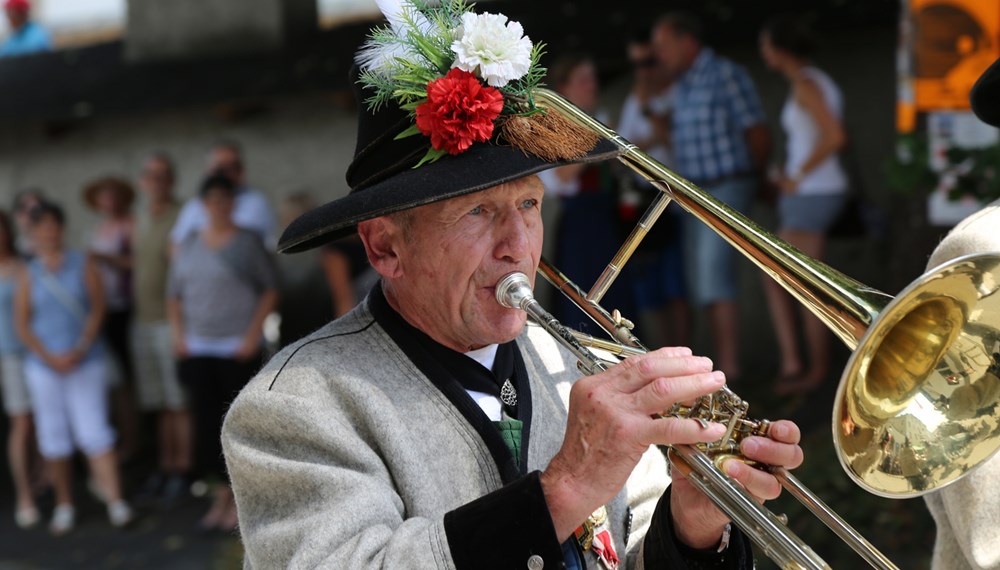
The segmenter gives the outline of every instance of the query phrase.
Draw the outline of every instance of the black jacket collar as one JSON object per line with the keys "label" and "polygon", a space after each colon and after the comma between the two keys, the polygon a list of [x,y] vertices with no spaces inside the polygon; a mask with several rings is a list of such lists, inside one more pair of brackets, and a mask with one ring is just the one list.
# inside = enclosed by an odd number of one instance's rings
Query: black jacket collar
{"label": "black jacket collar", "polygon": [[[493,369],[488,370],[470,357],[442,345],[404,320],[389,304],[385,297],[380,282],[369,293],[369,306],[376,321],[408,357],[454,405],[477,432],[489,449],[498,467],[503,481],[507,483],[526,473],[527,457],[531,416],[531,395],[526,369],[515,340],[499,345]],[[511,416],[523,421],[521,458],[516,462],[491,421],[465,390],[471,390],[488,393],[499,397],[501,385],[509,377],[517,390],[518,406],[506,409]]]}

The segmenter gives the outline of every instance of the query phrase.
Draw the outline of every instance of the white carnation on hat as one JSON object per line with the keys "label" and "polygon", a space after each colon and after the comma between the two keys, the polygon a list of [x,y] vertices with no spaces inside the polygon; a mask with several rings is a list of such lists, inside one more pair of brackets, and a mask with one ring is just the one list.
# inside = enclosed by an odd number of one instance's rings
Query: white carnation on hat
{"label": "white carnation on hat", "polygon": [[477,74],[491,86],[501,87],[524,76],[530,70],[532,43],[524,34],[522,26],[518,22],[509,21],[505,15],[487,13],[477,14],[469,12],[462,15],[462,24],[456,31],[456,39],[451,46],[456,55],[453,67]]}

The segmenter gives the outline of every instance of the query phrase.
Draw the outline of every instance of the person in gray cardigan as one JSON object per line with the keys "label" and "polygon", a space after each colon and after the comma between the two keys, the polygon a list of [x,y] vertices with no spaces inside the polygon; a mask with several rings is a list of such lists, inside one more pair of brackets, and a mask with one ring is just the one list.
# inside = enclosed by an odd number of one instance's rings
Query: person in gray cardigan
{"label": "person in gray cardigan", "polygon": [[[575,358],[542,329],[526,325],[526,312],[502,307],[494,298],[496,281],[515,270],[533,276],[541,258],[543,188],[535,173],[552,166],[611,158],[618,152],[609,142],[580,142],[584,152],[543,159],[493,135],[423,165],[429,138],[409,135],[414,117],[393,100],[360,111],[357,150],[347,174],[350,195],[309,211],[287,227],[278,248],[283,252],[301,251],[358,231],[380,282],[356,309],[278,353],[234,400],[223,426],[222,442],[236,500],[247,568],[672,568],[753,568],[750,540],[678,472],[671,485],[666,459],[656,445],[717,441],[725,427],[655,414],[722,388],[725,374],[687,348],[665,348],[629,358],[599,374],[581,377]],[[769,465],[795,467],[803,461],[796,424],[777,420],[767,436],[743,439],[744,456]],[[450,70],[445,82],[427,87],[431,103],[436,89],[467,89],[454,105],[489,106],[493,96],[473,73]],[[729,460],[725,470],[760,501],[777,497],[781,487],[772,474]],[[473,121],[470,109],[447,120]],[[440,124],[431,128],[431,145],[438,142]]]}
{"label": "person in gray cardigan", "polygon": [[[925,495],[925,500],[936,524],[937,530],[931,567],[935,570],[1000,570],[1000,494],[996,491],[1000,480],[1000,455],[995,455],[962,478],[936,492]],[[964,255],[987,252],[1000,252],[1000,200],[996,200],[957,225],[934,250],[927,264],[928,270]]]}
{"label": "person in gray cardigan", "polygon": [[[925,500],[936,524],[937,530],[931,567],[935,570],[1000,570],[1000,494],[996,491],[1000,482],[1000,455],[995,455],[962,478],[938,491],[925,496]],[[960,222],[933,251],[927,265],[928,270],[968,254],[1000,251],[1000,200],[996,200]],[[1000,59],[979,78],[971,94],[972,109],[982,121],[1000,128]]]}

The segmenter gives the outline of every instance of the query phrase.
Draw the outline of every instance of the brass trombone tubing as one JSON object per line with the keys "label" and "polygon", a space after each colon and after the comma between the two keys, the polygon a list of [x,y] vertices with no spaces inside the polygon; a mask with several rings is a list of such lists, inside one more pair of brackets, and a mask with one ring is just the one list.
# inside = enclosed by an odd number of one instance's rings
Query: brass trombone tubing
{"label": "brass trombone tubing", "polygon": [[597,324],[621,344],[644,350],[647,348],[631,333],[630,328],[619,322],[609,313],[595,301],[590,301],[581,289],[554,266],[543,257],[540,262],[537,272],[552,285],[566,296]]}
{"label": "brass trombone tubing", "polygon": [[[774,475],[785,489],[845,542],[874,568],[885,570],[898,569],[888,558],[795,477],[785,468],[771,468],[770,472]],[[626,356],[644,353],[645,351],[594,337],[577,331],[568,331],[584,347],[597,348],[621,356]],[[698,479],[697,486],[711,498],[715,495],[706,489],[709,483],[707,479]],[[679,457],[687,461],[690,453],[678,453]],[[762,545],[758,543],[766,552],[772,545]],[[773,525],[773,521],[767,520],[764,524]],[[736,497],[730,501],[738,501]],[[721,483],[716,479],[716,485]],[[766,554],[773,559],[772,554]]]}
{"label": "brass trombone tubing", "polygon": [[[551,90],[540,89],[535,92],[538,106],[552,108],[617,145],[621,151],[619,160],[644,177],[693,215],[714,229],[726,240],[807,307],[835,333],[851,350],[855,349],[876,316],[892,300],[891,296],[863,284],[808,256],[761,228],[747,217],[712,197],[695,185],[666,168],[637,147]],[[623,245],[616,257],[619,271],[627,259],[621,259],[635,250],[636,243]],[[630,239],[642,240],[643,232],[634,232]]]}
{"label": "brass trombone tubing", "polygon": [[785,468],[772,468],[771,472],[777,478],[784,488],[806,507],[874,568],[889,570],[897,568],[887,557],[824,503],[819,497],[814,494]]}
{"label": "brass trombone tubing", "polygon": [[[817,555],[774,514],[762,506],[741,486],[733,483],[714,460],[696,446],[678,445],[670,447],[675,458],[671,463],[683,471],[692,483],[701,490],[774,561],[782,568],[817,570],[829,570],[829,566]],[[551,335],[573,353],[579,361],[579,366],[585,373],[594,374],[610,367],[611,363],[598,358],[579,342],[576,336],[549,313],[534,299],[527,277],[521,273],[511,273],[496,284],[496,299],[502,306],[522,309]]]}
{"label": "brass trombone tubing", "polygon": [[[692,484],[712,499],[714,503],[730,517],[734,523],[746,532],[763,551],[765,555],[783,569],[830,569],[829,565],[821,558],[778,517],[763,507],[741,486],[733,483],[713,459],[696,447],[688,445],[670,446],[671,464],[680,469]],[[898,569],[890,564],[886,569]]]}
{"label": "brass trombone tubing", "polygon": [[663,192],[656,194],[654,199],[619,250],[599,277],[586,296],[588,300],[596,303],[600,302],[642,240],[668,206],[671,200],[670,194]]}
{"label": "brass trombone tubing", "polygon": [[[536,93],[536,102],[540,107],[551,108],[615,144],[620,150],[619,160],[680,204],[684,209],[712,228],[724,239],[771,277],[829,327],[838,338],[852,350],[856,349],[877,316],[892,300],[892,296],[867,286],[812,258],[763,229],[750,219],[668,169],[634,145],[554,92],[540,88]],[[784,488],[797,498],[806,498],[803,504],[875,568],[896,569],[887,558],[787,472],[779,473],[778,478]],[[619,342],[637,348],[644,348],[632,334],[623,339],[622,328],[601,307],[582,294],[582,290],[546,262],[539,266],[539,272],[572,300]],[[647,232],[645,228],[631,234],[606,272],[610,277],[594,291],[603,295]],[[764,550],[771,550],[774,545],[757,539],[750,528],[741,525]],[[740,524],[720,498],[709,493],[715,503]],[[726,492],[734,485],[724,475]],[[656,201],[661,211],[669,201]],[[773,561],[782,563],[769,554]]]}
{"label": "brass trombone tubing", "polygon": [[583,345],[587,347],[603,350],[620,357],[626,357],[636,355],[645,354],[648,350],[633,347],[598,338],[575,330],[570,330],[571,334]]}

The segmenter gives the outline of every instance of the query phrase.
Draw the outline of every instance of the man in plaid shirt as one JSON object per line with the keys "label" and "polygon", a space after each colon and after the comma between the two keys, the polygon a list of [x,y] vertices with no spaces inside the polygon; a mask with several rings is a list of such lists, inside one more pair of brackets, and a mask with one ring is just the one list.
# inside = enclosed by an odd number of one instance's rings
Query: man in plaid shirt
{"label": "man in plaid shirt", "polygon": [[[771,141],[758,95],[746,71],[702,44],[702,29],[699,21],[689,13],[675,12],[664,16],[654,25],[653,40],[657,55],[675,79],[671,128],[672,146],[677,172],[738,211],[747,211],[755,196],[769,157]],[[739,361],[736,252],[709,227],[687,216],[684,238],[686,247],[689,288],[694,304],[709,307],[712,330],[716,348],[716,363],[732,381],[739,378],[741,373]]]}

